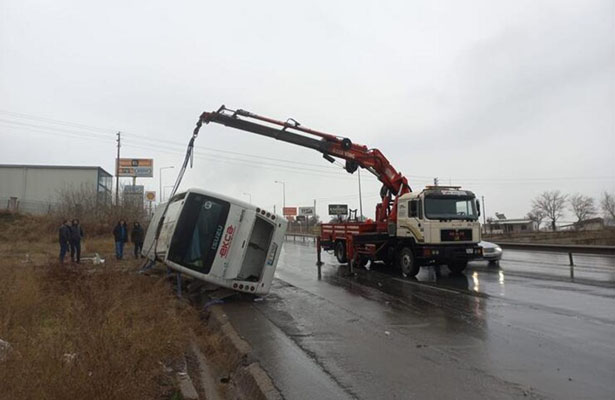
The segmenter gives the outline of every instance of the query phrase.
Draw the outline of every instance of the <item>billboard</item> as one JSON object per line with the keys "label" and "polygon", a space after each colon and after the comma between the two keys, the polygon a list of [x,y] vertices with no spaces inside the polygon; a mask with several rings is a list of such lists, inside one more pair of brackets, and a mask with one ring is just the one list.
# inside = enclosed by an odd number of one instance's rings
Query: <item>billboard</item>
{"label": "billboard", "polygon": [[144,186],[140,185],[128,185],[123,187],[123,199],[125,204],[129,203],[135,205],[142,207],[143,205],[144,190]]}
{"label": "billboard", "polygon": [[314,216],[315,214],[315,212],[314,207],[310,206],[311,207],[299,207],[298,215],[303,216]]}
{"label": "billboard", "polygon": [[124,158],[120,158],[118,163],[118,167],[117,176],[122,177],[153,177],[153,159],[140,159]]}
{"label": "billboard", "polygon": [[283,215],[286,216],[296,216],[297,214],[297,207],[283,207]]}
{"label": "billboard", "polygon": [[347,215],[348,213],[348,205],[346,204],[330,204],[328,207],[329,211],[329,215]]}

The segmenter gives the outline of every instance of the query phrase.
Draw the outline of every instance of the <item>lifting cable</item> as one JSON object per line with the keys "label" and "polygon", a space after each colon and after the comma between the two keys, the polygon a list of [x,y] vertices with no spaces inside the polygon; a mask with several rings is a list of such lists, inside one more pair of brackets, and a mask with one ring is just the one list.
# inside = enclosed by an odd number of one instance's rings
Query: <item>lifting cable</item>
{"label": "lifting cable", "polygon": [[191,169],[193,165],[194,145],[195,140],[198,136],[200,130],[204,121],[202,115],[197,122],[191,138],[188,143],[187,150],[185,156],[184,161],[176,179],[173,189],[166,204],[157,226],[156,229],[156,233],[154,239],[147,250],[146,254],[149,254],[152,249],[154,249],[153,260],[146,260],[144,265],[142,266],[142,270],[147,269],[148,263],[156,261],[156,252],[158,241],[166,214],[168,208],[180,185],[189,162]]}

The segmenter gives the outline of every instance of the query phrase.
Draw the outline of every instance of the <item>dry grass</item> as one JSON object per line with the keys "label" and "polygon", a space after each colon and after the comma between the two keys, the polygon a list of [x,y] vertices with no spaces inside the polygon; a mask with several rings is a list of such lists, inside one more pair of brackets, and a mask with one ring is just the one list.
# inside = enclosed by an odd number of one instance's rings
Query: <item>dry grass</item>
{"label": "dry grass", "polygon": [[[170,398],[174,390],[174,380],[163,371],[162,363],[170,363],[184,352],[190,339],[189,330],[200,325],[196,311],[177,300],[164,280],[136,274],[137,262],[131,261],[116,262],[108,258],[105,266],[58,264],[54,224],[41,217],[0,217],[0,338],[10,343],[12,348],[5,361],[0,361],[0,399],[147,399]],[[112,251],[112,240],[107,237],[88,241],[88,252],[95,246],[102,253]],[[25,250],[30,251],[32,262],[23,263]]]}

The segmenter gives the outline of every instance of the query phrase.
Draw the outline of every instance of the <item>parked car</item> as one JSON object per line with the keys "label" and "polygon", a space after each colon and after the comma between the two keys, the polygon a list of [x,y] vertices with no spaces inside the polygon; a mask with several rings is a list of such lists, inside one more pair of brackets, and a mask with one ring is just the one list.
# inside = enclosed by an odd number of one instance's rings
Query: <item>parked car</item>
{"label": "parked car", "polygon": [[480,241],[479,245],[483,250],[483,259],[488,261],[490,266],[497,266],[502,257],[503,251],[501,247],[494,243],[484,241]]}

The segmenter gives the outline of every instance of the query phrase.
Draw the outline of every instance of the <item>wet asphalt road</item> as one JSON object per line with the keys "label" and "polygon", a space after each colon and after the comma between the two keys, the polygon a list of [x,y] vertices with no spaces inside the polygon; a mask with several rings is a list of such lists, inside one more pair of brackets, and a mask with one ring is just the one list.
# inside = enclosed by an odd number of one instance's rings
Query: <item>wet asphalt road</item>
{"label": "wet asphalt road", "polygon": [[405,279],[381,264],[368,270],[360,269],[352,276],[329,255],[323,252],[322,278],[317,278],[314,246],[286,242],[278,266],[277,277],[269,295],[260,301],[234,300],[221,305],[237,330],[252,346],[257,357],[286,399],[484,399],[533,398],[573,399],[615,399],[615,266],[612,259],[589,257],[576,260],[575,278],[581,275],[583,283],[571,282],[568,276],[567,260],[555,255],[507,251],[500,268],[488,268],[485,262],[472,263],[463,276],[450,276],[447,269],[423,268],[416,280]]}

